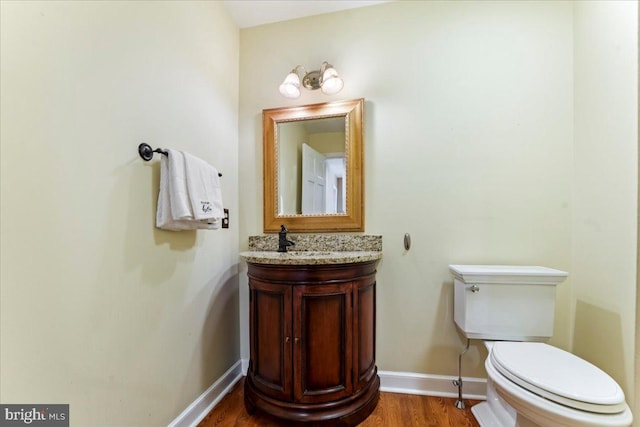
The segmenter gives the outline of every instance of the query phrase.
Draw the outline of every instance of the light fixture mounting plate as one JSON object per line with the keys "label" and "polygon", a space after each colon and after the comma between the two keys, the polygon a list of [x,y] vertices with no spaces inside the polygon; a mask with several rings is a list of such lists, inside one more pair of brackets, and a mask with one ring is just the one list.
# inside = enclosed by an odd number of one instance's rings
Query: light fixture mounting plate
{"label": "light fixture mounting plate", "polygon": [[302,82],[304,87],[311,90],[315,90],[320,88],[321,84],[320,80],[321,78],[321,74],[319,70],[314,70],[316,71],[311,71],[306,74],[303,78]]}

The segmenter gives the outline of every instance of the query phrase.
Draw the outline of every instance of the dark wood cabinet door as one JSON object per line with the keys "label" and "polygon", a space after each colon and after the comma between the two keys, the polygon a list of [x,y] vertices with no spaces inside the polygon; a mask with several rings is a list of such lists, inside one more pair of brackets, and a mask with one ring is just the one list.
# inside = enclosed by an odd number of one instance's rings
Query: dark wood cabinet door
{"label": "dark wood cabinet door", "polygon": [[375,339],[376,333],[375,329],[376,303],[376,285],[375,278],[373,275],[353,283],[353,310],[354,328],[353,345],[354,349],[353,353],[354,375],[355,388],[358,389],[367,385],[377,373],[377,369],[375,363]]}
{"label": "dark wood cabinet door", "polygon": [[294,401],[302,403],[317,403],[334,401],[349,395],[352,391],[352,331],[351,282],[333,285],[311,286],[295,286],[293,299],[294,351]]}
{"label": "dark wood cabinet door", "polygon": [[278,399],[291,400],[293,396],[292,379],[292,341],[291,332],[292,286],[267,283],[252,279],[249,283],[250,287],[250,326],[251,330],[250,351],[250,369],[255,387],[268,396]]}
{"label": "dark wood cabinet door", "polygon": [[250,360],[244,390],[245,407],[249,413],[259,409],[283,420],[327,427],[354,426],[363,421],[374,409],[378,400],[380,383],[375,363],[375,262],[347,264],[274,265],[250,263],[248,271],[250,294]]}

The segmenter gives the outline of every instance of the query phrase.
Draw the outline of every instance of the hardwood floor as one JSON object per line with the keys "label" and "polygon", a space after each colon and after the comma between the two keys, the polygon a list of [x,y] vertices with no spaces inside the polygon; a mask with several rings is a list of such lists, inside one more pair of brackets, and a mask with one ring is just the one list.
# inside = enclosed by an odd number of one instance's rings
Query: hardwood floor
{"label": "hardwood floor", "polygon": [[[382,392],[376,409],[359,427],[415,426],[426,427],[479,427],[470,410],[471,406],[480,402],[464,400],[468,408],[461,410],[454,407],[456,399]],[[197,427],[278,427],[291,426],[295,424],[281,421],[263,414],[248,415],[244,408],[243,397],[243,378],[233,388],[200,423]]]}

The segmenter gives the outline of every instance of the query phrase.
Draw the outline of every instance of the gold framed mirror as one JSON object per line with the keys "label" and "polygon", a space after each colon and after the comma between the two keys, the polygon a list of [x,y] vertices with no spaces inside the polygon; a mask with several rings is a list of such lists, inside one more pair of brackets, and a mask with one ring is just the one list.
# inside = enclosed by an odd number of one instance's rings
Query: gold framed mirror
{"label": "gold framed mirror", "polygon": [[263,110],[264,233],[278,232],[282,223],[292,232],[317,232],[364,231],[364,214],[363,127],[364,99],[351,100]]}

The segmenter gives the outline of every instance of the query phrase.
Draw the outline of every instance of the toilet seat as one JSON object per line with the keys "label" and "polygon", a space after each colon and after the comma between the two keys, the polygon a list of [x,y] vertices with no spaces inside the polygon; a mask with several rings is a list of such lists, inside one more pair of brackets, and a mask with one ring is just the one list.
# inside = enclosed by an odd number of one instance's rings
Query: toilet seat
{"label": "toilet seat", "polygon": [[540,396],[562,405],[584,411],[603,414],[611,414],[623,412],[627,408],[623,391],[611,377],[597,367],[570,353],[543,343],[525,342],[495,342],[490,353],[491,363],[500,374],[521,387]]}

